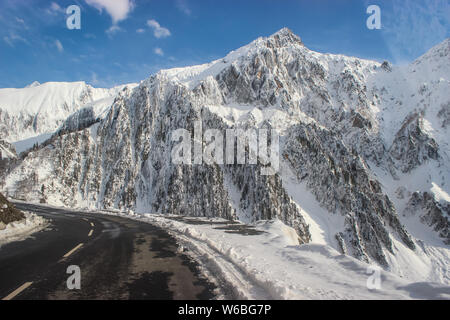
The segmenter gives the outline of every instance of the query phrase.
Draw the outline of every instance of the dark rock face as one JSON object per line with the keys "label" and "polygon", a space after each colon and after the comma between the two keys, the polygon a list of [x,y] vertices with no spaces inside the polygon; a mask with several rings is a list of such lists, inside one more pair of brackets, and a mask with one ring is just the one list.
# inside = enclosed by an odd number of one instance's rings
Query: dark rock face
{"label": "dark rock face", "polygon": [[429,159],[437,160],[439,157],[439,149],[435,140],[427,135],[423,130],[423,118],[420,114],[414,113],[409,116],[404,122],[401,128],[398,132],[389,151],[392,157],[397,160],[396,165],[402,172],[406,173],[419,166]]}
{"label": "dark rock face", "polygon": [[441,119],[443,128],[447,128],[447,127],[450,123],[450,101],[447,103],[442,105],[442,107],[438,114],[438,117]]}
{"label": "dark rock face", "polygon": [[381,68],[387,72],[392,72],[392,68],[391,64],[387,61],[384,61],[381,66]]}
{"label": "dark rock face", "polygon": [[450,225],[449,221],[450,211],[450,203],[442,204],[436,201],[433,196],[426,192],[414,192],[408,202],[405,212],[419,215],[421,221],[428,226],[433,228],[443,240],[445,244],[450,245]]}
{"label": "dark rock face", "polygon": [[86,107],[76,112],[67,118],[67,119],[61,126],[58,131],[58,135],[59,134],[78,131],[87,128],[96,123],[101,121],[95,115],[92,107]]}
{"label": "dark rock face", "polygon": [[296,125],[289,130],[283,155],[290,163],[300,180],[306,180],[308,186],[319,201],[328,211],[345,215],[345,232],[336,235],[343,253],[348,252],[359,259],[367,261],[369,257],[387,266],[387,262],[382,247],[393,253],[392,244],[387,227],[388,226],[396,232],[406,245],[413,249],[415,245],[407,232],[399,222],[395,208],[387,196],[382,193],[379,183],[371,178],[367,166],[361,157],[347,148],[340,140],[336,139],[334,133],[328,130],[319,128],[315,125]]}

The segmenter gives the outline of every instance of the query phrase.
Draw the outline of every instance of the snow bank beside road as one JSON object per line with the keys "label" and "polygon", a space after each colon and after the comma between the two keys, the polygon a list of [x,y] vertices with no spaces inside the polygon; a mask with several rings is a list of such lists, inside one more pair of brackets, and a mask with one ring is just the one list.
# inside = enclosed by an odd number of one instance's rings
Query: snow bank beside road
{"label": "snow bank beside road", "polygon": [[23,212],[25,216],[25,219],[7,224],[2,231],[0,229],[0,246],[10,242],[24,240],[32,234],[41,230],[48,226],[48,221],[44,218],[32,213],[27,212]]}
{"label": "snow bank beside road", "polygon": [[[156,224],[170,231],[195,255],[202,255],[202,260],[208,260],[213,266],[214,271],[218,271],[234,287],[240,298],[257,299],[450,299],[450,287],[426,282],[412,283],[393,274],[368,265],[348,256],[343,255],[327,245],[317,244],[299,245],[294,231],[278,220],[272,221],[260,221],[254,228],[217,219],[168,217],[156,215],[145,215],[139,219]],[[381,289],[368,290],[367,282],[375,270],[379,270]],[[236,271],[241,274],[236,277]],[[231,264],[234,268],[230,269]]]}
{"label": "snow bank beside road", "polygon": [[[426,281],[419,282],[402,278],[390,272],[384,271],[375,266],[371,266],[349,256],[343,255],[328,245],[319,243],[300,245],[295,231],[278,220],[260,221],[253,225],[246,225],[239,222],[226,220],[218,218],[184,217],[172,215],[140,214],[115,210],[99,211],[85,208],[80,210],[91,213],[99,213],[127,218],[153,224],[162,228],[177,238],[181,251],[188,253],[203,266],[205,275],[211,276],[223,288],[227,297],[242,299],[405,299],[450,299],[450,286]],[[367,285],[368,281],[373,284],[377,272],[381,283],[379,289],[369,289]],[[45,205],[51,209],[60,207]]]}

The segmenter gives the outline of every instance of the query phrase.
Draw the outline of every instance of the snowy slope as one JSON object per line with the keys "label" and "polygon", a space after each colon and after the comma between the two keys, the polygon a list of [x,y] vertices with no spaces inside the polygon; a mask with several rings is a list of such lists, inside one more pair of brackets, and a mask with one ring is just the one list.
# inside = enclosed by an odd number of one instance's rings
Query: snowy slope
{"label": "snowy slope", "polygon": [[[411,281],[435,281],[449,285],[450,277],[446,267],[450,262],[449,205],[450,184],[448,126],[450,117],[449,40],[444,41],[408,67],[401,67],[340,55],[316,53],[306,48],[300,39],[286,28],[269,37],[260,38],[220,59],[204,65],[160,71],[135,88],[117,96],[109,109],[109,101],[87,103],[64,121],[63,130],[49,144],[32,152],[6,177],[4,190],[10,195],[65,206],[226,218],[236,217],[248,223],[277,219],[296,231],[301,244],[316,244],[345,254],[366,263],[375,263]],[[201,120],[203,127],[223,130],[231,128],[274,128],[281,134],[281,170],[276,176],[260,176],[260,166],[185,166],[173,164],[171,160],[171,133],[178,128],[192,129],[195,120]],[[98,114],[102,121],[93,123]]]}
{"label": "snowy slope", "polygon": [[[105,104],[112,104],[114,97],[126,86],[120,86],[110,89],[94,88],[84,82],[50,82],[42,84],[36,82],[31,85],[21,89],[10,88],[0,89],[0,134],[3,139],[16,144],[19,153],[35,143],[41,143],[58,128],[67,117],[82,107],[87,104],[93,104],[98,101],[103,109]],[[132,87],[135,85],[128,85]]]}
{"label": "snowy slope", "polygon": [[[135,217],[135,219],[151,222],[171,231],[183,247],[188,248],[190,253],[197,259],[199,255],[205,264],[214,271],[215,277],[222,277],[232,285],[237,296],[244,299],[316,299],[320,300],[377,299],[450,299],[450,287],[436,282],[412,282],[385,271],[374,265],[367,265],[351,257],[345,256],[328,246],[321,244],[310,244],[299,246],[295,231],[277,220],[258,222],[254,228],[238,225],[231,225],[220,219],[207,219],[157,216],[149,214]],[[374,273],[379,274],[379,286],[371,286]],[[232,232],[241,228],[244,232]]]}

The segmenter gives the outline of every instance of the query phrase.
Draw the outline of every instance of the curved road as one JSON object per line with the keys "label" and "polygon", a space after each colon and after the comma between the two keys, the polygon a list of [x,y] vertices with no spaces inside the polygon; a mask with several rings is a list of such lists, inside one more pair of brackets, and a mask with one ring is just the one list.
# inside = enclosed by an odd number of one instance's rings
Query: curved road
{"label": "curved road", "polygon": [[[15,203],[18,209],[31,211],[50,220],[50,225],[46,230],[33,234],[31,238],[7,244],[0,248],[0,299],[128,299],[213,299],[216,287],[200,275],[196,264],[178,249],[175,239],[162,229],[149,224],[120,217],[50,208],[33,204]],[[67,268],[72,265],[79,266],[81,273],[81,289],[68,290],[66,282],[71,275],[67,273]]]}

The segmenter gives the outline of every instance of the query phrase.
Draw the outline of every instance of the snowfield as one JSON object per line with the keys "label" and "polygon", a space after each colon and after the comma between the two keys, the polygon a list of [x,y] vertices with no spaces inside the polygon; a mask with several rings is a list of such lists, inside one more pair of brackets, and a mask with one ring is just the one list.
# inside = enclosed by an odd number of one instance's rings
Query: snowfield
{"label": "snowfield", "polygon": [[[187,249],[193,258],[200,261],[207,268],[206,272],[230,286],[235,296],[240,299],[397,299],[450,299],[450,286],[426,281],[414,282],[383,270],[375,265],[370,265],[346,255],[341,254],[330,246],[322,244],[314,244],[299,245],[295,231],[278,220],[260,221],[253,227],[217,218],[213,219],[145,214],[141,215],[135,214],[131,218],[157,225],[167,230],[178,239],[181,249]],[[373,277],[375,273],[380,275],[380,289],[369,289]],[[131,217],[127,213],[124,217]]]}
{"label": "snowfield", "polygon": [[134,88],[137,84],[122,85],[109,89],[95,88],[83,82],[49,82],[41,84],[36,82],[24,88],[0,88],[0,133],[3,139],[14,144],[18,154],[29,149],[35,144],[39,144],[47,140],[68,117],[80,109],[87,107],[92,107],[96,116],[100,116],[114,102],[114,98],[125,88]]}
{"label": "snowfield", "polygon": [[25,219],[20,221],[12,222],[6,225],[6,227],[2,230],[0,230],[0,246],[1,246],[14,241],[20,241],[25,239],[29,237],[33,234],[44,229],[49,225],[48,221],[44,218],[33,213],[24,211]]}

